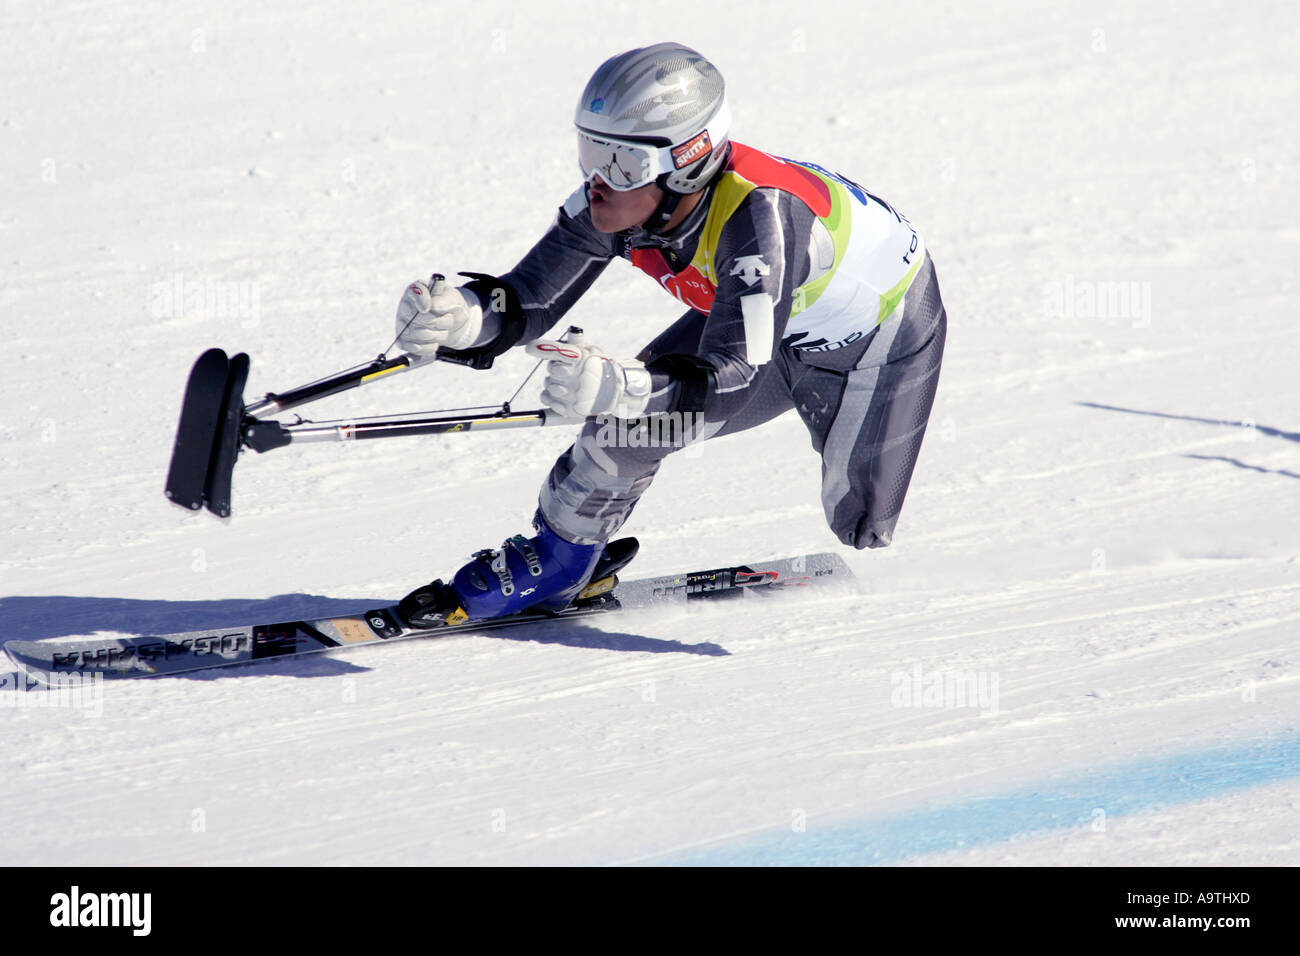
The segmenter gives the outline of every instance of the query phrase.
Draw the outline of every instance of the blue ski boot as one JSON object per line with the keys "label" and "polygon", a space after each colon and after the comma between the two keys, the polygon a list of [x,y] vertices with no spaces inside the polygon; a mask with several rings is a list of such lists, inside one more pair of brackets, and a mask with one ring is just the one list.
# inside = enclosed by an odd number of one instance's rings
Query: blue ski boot
{"label": "blue ski boot", "polygon": [[626,541],[614,542],[611,546],[575,544],[557,535],[539,514],[533,520],[538,535],[530,539],[520,534],[506,540],[499,550],[486,549],[475,554],[473,559],[455,574],[450,584],[437,580],[409,594],[398,606],[399,614],[413,627],[434,627],[513,614],[525,610],[557,612],[565,608],[583,591],[595,571],[603,567],[610,569],[601,577],[612,587],[614,569],[606,550],[614,550],[621,559],[619,567],[630,561],[636,550],[633,539],[629,554]]}

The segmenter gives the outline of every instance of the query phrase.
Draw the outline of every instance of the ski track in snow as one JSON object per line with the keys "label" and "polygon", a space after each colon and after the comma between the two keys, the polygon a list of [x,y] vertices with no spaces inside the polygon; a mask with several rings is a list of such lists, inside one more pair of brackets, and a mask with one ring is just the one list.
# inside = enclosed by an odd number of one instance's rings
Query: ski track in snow
{"label": "ski track in snow", "polygon": [[[0,864],[385,864],[874,863],[930,865],[1296,865],[1300,791],[1300,566],[1297,276],[1300,134],[1281,118],[1299,98],[1300,23],[1285,6],[1080,4],[1046,17],[1025,0],[988,10],[929,3],[870,13],[839,3],[814,16],[788,3],[709,5],[677,37],[711,56],[729,80],[739,140],[842,170],[902,208],[928,237],[952,324],[936,407],[893,547],[847,555],[859,585],[816,602],[797,595],[673,613],[630,612],[573,626],[423,640],[171,678],[107,684],[88,707],[56,706],[0,673]],[[209,345],[252,354],[249,398],[359,363],[387,345],[400,288],[428,271],[505,270],[539,236],[574,185],[571,100],[605,55],[664,38],[655,10],[630,5],[593,22],[582,7],[467,4],[447,12],[436,53],[403,11],[378,17],[326,0],[310,16],[278,4],[141,4],[88,19],[75,6],[18,0],[0,32],[0,309],[4,402],[0,425],[0,637],[59,640],[100,631],[167,631],[359,608],[394,598],[527,525],[544,472],[572,438],[560,429],[295,448],[240,459],[231,521],[180,513],[160,494],[182,388],[192,360]],[[800,423],[793,416],[669,459],[625,530],[643,541],[633,577],[837,548],[820,514],[818,463]],[[320,419],[501,401],[533,365],[510,354],[488,375],[438,366],[302,409]],[[609,352],[632,354],[678,313],[650,283],[616,262],[569,318]],[[863,31],[891,38],[861,57]]]}

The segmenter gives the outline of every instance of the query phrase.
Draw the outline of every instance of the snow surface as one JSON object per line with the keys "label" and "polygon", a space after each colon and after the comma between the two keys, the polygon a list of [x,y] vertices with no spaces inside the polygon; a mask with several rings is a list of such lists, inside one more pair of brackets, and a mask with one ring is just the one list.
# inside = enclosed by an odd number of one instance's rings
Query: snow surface
{"label": "snow surface", "polygon": [[[846,172],[903,209],[928,236],[951,320],[937,407],[893,547],[849,553],[826,530],[818,501],[818,462],[794,416],[669,461],[626,529],[642,539],[641,575],[820,550],[843,551],[862,587],[818,603],[796,599],[393,645],[174,678],[107,684],[93,706],[52,706],[0,679],[0,864],[471,863],[1297,864],[1300,860],[1300,421],[1297,399],[1300,132],[1290,116],[1299,97],[1300,15],[1291,3],[1167,3],[701,4],[672,36],[705,51],[728,77],[739,140]],[[148,3],[108,6],[11,0],[0,15],[0,206],[2,637],[49,640],[100,631],[155,633],[365,607],[453,569],[472,551],[525,528],[541,478],[570,435],[555,429],[293,448],[240,460],[233,520],[181,513],[160,494],[184,381],[194,357],[211,345],[253,355],[249,397],[349,367],[386,347],[403,284],[432,271],[508,269],[542,231],[575,183],[572,100],[604,56],[666,37],[656,5],[472,3],[370,9],[344,2]],[[532,364],[515,354],[487,375],[438,365],[303,411],[333,418],[501,401]],[[612,354],[632,354],[679,312],[650,281],[617,262],[570,317]],[[959,677],[988,696],[956,697]]]}

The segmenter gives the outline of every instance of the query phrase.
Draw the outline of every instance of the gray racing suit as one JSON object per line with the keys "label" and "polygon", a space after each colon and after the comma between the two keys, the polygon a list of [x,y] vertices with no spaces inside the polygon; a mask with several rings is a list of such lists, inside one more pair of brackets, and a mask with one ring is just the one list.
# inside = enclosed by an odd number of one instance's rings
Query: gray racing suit
{"label": "gray racing suit", "polygon": [[946,317],[932,263],[918,230],[891,206],[852,182],[813,164],[782,160],[734,142],[727,165],[689,216],[667,236],[636,229],[612,235],[594,229],[583,187],[566,200],[551,228],[511,271],[498,278],[479,276],[474,285],[486,304],[494,295],[508,302],[490,354],[546,336],[615,257],[630,260],[689,308],[638,355],[652,372],[653,388],[645,419],[628,423],[593,418],[554,466],[540,493],[540,511],[554,530],[576,543],[603,543],[621,527],[667,455],[690,443],[745,430],[795,408],[822,460],[822,503],[829,526],[843,543],[859,548],[889,545],[916,461],[937,385],[946,331]]}

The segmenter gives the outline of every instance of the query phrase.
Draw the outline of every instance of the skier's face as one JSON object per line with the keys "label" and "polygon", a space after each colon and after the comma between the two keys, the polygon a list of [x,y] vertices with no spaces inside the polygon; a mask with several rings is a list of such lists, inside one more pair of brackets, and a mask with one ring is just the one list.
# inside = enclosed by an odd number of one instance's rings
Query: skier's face
{"label": "skier's face", "polygon": [[594,174],[587,188],[593,226],[603,233],[615,233],[643,224],[655,210],[663,197],[663,191],[654,183],[635,189],[623,191],[613,190],[598,174]]}

